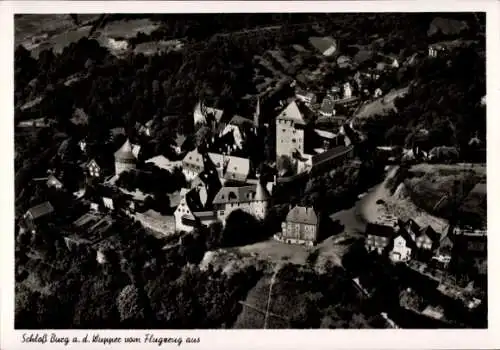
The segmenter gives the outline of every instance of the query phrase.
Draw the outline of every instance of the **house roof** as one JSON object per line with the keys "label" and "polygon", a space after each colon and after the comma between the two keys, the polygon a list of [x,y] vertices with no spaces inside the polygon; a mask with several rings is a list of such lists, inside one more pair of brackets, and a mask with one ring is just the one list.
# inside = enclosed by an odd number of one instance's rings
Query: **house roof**
{"label": "house roof", "polygon": [[221,122],[220,121],[225,111],[211,107],[206,107],[206,110],[207,114],[210,114],[214,116],[214,117],[217,122]]}
{"label": "house roof", "polygon": [[127,139],[124,144],[120,147],[120,149],[116,151],[114,155],[116,161],[134,161],[136,160],[136,156],[134,154],[132,146],[129,140]]}
{"label": "house roof", "polygon": [[366,234],[369,235],[384,237],[391,237],[395,236],[395,232],[393,227],[385,225],[373,223],[368,223],[366,227]]}
{"label": "house roof", "polygon": [[245,181],[249,174],[250,170],[250,163],[249,159],[231,156],[228,156],[229,160],[224,177],[225,179],[230,180]]}
{"label": "house roof", "polygon": [[309,40],[310,44],[323,54],[326,55],[330,55],[334,53],[336,49],[336,40],[330,37],[310,37]]}
{"label": "house roof", "polygon": [[328,150],[320,154],[312,156],[312,162],[313,166],[318,165],[323,162],[331,160],[342,156],[353,150],[353,146],[347,146],[341,145]]}
{"label": "house roof", "polygon": [[203,156],[199,153],[197,149],[187,153],[182,162],[184,164],[185,164],[197,167],[200,169],[204,168]]}
{"label": "house roof", "polygon": [[320,137],[330,139],[334,139],[337,135],[331,132],[323,130],[317,129],[314,130]]}
{"label": "house roof", "polygon": [[30,208],[27,212],[28,215],[30,215],[32,219],[37,219],[41,217],[45,216],[54,212],[54,209],[50,202],[47,201],[45,202]]}
{"label": "house roof", "polygon": [[335,104],[334,100],[332,96],[326,96],[323,100],[321,105],[320,112],[326,114],[333,114],[333,113],[335,109]]}
{"label": "house roof", "polygon": [[151,163],[158,167],[162,169],[169,170],[169,171],[176,167],[180,167],[182,166],[182,162],[178,161],[170,161],[169,159],[162,155],[158,155],[145,161],[145,163]]}
{"label": "house roof", "polygon": [[51,174],[50,176],[49,174],[46,184],[49,186],[63,186],[62,182],[53,175]]}
{"label": "house roof", "polygon": [[240,115],[236,115],[234,116],[233,116],[229,123],[230,124],[237,126],[242,126],[244,125],[253,126],[253,120],[239,116]]}
{"label": "house roof", "polygon": [[267,200],[270,197],[267,191],[260,183],[256,185],[237,187],[222,187],[217,194],[214,199],[213,203],[216,204],[234,203],[238,203]]}
{"label": "house roof", "polygon": [[286,217],[286,221],[289,222],[306,224],[313,225],[318,225],[318,218],[313,208],[311,207],[296,206],[291,209],[288,213]]}
{"label": "house roof", "polygon": [[295,122],[295,123],[304,125],[306,124],[302,114],[297,105],[295,101],[293,101],[278,115],[277,119],[280,120],[289,120]]}
{"label": "house roof", "polygon": [[440,241],[441,235],[436,232],[431,226],[426,226],[428,227],[423,227],[420,231],[420,235],[424,235],[424,234],[432,240],[432,242],[436,242]]}
{"label": "house roof", "polygon": [[421,227],[412,219],[410,219],[406,221],[403,226],[406,227],[407,227],[414,233],[418,235],[421,231]]}
{"label": "house roof", "polygon": [[200,211],[198,212],[193,212],[193,215],[201,221],[208,220],[215,220],[217,217],[216,213],[213,211]]}

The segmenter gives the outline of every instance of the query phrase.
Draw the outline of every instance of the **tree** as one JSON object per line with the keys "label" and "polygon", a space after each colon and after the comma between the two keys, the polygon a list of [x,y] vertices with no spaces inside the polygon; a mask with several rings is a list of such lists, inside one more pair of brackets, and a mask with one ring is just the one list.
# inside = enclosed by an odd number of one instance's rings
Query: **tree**
{"label": "tree", "polygon": [[140,292],[137,286],[131,284],[124,287],[119,294],[116,301],[117,306],[121,321],[126,324],[135,324],[139,325],[140,321],[144,320],[145,316],[145,308],[140,298]]}

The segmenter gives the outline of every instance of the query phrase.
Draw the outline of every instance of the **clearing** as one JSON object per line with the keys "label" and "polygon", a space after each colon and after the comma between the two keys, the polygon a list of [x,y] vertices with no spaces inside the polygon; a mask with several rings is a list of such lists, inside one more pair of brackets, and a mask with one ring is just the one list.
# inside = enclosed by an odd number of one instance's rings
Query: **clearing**
{"label": "clearing", "polygon": [[384,96],[362,105],[355,114],[355,117],[358,118],[363,119],[372,117],[376,115],[382,115],[386,114],[391,111],[395,111],[394,100],[398,97],[405,95],[408,91],[408,87],[407,87],[391,91]]}

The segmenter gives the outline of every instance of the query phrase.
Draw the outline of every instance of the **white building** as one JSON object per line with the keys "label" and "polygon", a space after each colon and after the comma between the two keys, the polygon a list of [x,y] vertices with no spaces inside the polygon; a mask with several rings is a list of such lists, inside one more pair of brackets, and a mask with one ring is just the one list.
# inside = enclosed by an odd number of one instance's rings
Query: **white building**
{"label": "white building", "polygon": [[352,88],[350,83],[349,82],[345,82],[343,86],[344,94],[344,98],[347,99],[352,97]]}
{"label": "white building", "polygon": [[239,187],[222,187],[215,197],[213,203],[218,219],[224,223],[231,212],[238,209],[242,210],[252,215],[261,220],[265,218],[267,211],[267,203],[269,198],[269,194],[266,188],[259,182],[255,185]]}
{"label": "white building", "polygon": [[204,166],[203,157],[196,149],[192,151],[187,153],[182,162],[182,166],[183,172],[188,182],[192,181],[195,178],[204,170]]}
{"label": "white building", "polygon": [[304,154],[304,127],[306,123],[295,101],[289,104],[278,116],[276,119],[276,157],[277,161],[281,156],[286,156],[293,160],[293,155],[297,150],[300,154]]}
{"label": "white building", "polygon": [[394,262],[403,262],[407,261],[411,259],[412,249],[409,245],[411,244],[411,239],[405,235],[399,234],[393,240],[393,247],[389,255],[390,259]]}

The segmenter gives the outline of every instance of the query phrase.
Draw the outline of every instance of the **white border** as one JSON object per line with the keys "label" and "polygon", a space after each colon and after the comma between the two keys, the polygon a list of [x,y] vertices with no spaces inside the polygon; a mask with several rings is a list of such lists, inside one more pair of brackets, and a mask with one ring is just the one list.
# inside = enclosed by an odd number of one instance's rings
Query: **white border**
{"label": "white border", "polygon": [[[494,173],[498,165],[494,150],[500,149],[500,137],[494,137],[497,130],[500,92],[498,83],[500,79],[499,68],[499,3],[495,1],[441,1],[310,1],[305,2],[293,1],[256,2],[234,1],[163,1],[95,1],[18,1],[0,2],[0,21],[2,28],[0,35],[1,52],[0,61],[1,78],[0,91],[0,130],[2,134],[0,152],[4,166],[1,175],[2,196],[0,209],[1,221],[5,230],[1,234],[0,254],[1,260],[1,349],[18,349],[30,346],[19,342],[23,331],[14,331],[13,324],[14,285],[13,194],[13,60],[14,40],[13,13],[96,13],[131,12],[144,13],[161,12],[170,13],[205,12],[217,13],[226,12],[426,12],[487,11],[487,58],[488,169],[488,188],[489,272],[489,330],[396,330],[320,330],[300,331],[288,330],[270,331],[254,330],[210,331],[206,330],[170,331],[152,331],[160,336],[201,336],[201,344],[191,347],[213,349],[260,348],[287,349],[373,348],[395,349],[406,348],[447,348],[464,349],[499,348],[500,342],[494,331],[499,327],[498,285],[494,277],[498,276],[498,254],[492,249],[499,244],[498,233],[500,226],[500,214],[495,202],[500,192],[499,183],[495,181]],[[148,331],[101,331],[101,335],[107,336],[118,335],[122,336],[135,335],[141,337]],[[95,331],[56,331],[61,336],[74,336],[95,333]],[[156,344],[122,345],[116,348],[159,348]],[[72,348],[96,348],[96,344],[82,345],[71,344]],[[47,344],[51,350],[64,347],[51,344]],[[37,349],[37,344],[30,344]]]}

